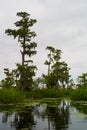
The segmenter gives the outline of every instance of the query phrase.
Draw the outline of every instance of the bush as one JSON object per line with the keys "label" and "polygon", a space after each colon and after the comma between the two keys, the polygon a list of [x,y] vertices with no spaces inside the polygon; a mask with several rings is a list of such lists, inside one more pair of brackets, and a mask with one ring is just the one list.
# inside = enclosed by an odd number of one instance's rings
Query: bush
{"label": "bush", "polygon": [[0,103],[8,104],[13,103],[20,103],[24,101],[24,94],[23,94],[15,89],[13,88],[11,89],[4,89],[0,90]]}
{"label": "bush", "polygon": [[44,89],[36,89],[29,92],[26,92],[25,94],[26,98],[56,98],[65,97],[70,95],[70,90],[60,89],[62,90],[58,89],[57,90],[52,88],[50,89],[42,88]]}
{"label": "bush", "polygon": [[80,89],[73,90],[71,94],[72,95],[70,95],[72,100],[82,101],[86,101],[87,99],[87,89],[86,88],[82,89],[84,88],[78,88]]}

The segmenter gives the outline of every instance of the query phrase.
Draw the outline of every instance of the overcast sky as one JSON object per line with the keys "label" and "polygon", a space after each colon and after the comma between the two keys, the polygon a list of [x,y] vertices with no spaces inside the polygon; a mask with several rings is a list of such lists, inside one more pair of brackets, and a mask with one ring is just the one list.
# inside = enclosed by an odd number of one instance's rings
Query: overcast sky
{"label": "overcast sky", "polygon": [[14,28],[16,27],[12,25],[19,19],[16,15],[16,13],[21,11],[25,11],[31,14],[31,18],[33,18],[37,19],[37,23],[34,25],[33,30],[36,32],[37,36],[35,40],[38,44],[37,50],[37,54],[34,58],[35,63],[38,67],[37,77],[38,75],[39,77],[42,73],[46,73],[47,69],[47,68],[44,64],[45,59],[46,61],[46,53],[45,49],[47,45],[52,46],[58,49],[62,50],[62,58],[68,65],[71,68],[70,73],[74,79],[79,75],[80,75],[85,72],[87,72],[87,0],[6,0],[0,0],[0,79],[2,79],[4,75],[3,74],[3,68],[9,68],[11,69],[15,68],[15,64],[20,62],[21,55],[20,54],[20,48],[17,42],[17,40],[15,40],[11,37],[9,37],[4,33],[6,29],[10,28]]}

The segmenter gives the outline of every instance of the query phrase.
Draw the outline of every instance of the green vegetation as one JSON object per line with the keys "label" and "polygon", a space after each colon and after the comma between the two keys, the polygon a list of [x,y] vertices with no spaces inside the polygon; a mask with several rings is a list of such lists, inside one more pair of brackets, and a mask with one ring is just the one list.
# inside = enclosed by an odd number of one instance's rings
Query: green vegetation
{"label": "green vegetation", "polygon": [[63,90],[57,90],[57,91],[54,89],[36,89],[34,90],[29,92],[25,92],[25,94],[27,98],[32,98],[36,99],[40,98],[38,99],[43,98],[59,98],[63,97],[68,96],[68,91],[66,90],[61,89]]}
{"label": "green vegetation", "polygon": [[87,101],[87,73],[83,73],[82,75],[78,76],[77,81],[76,87],[77,87],[73,92],[72,90],[71,97],[72,100],[81,101]]}
{"label": "green vegetation", "polygon": [[87,88],[85,89],[80,88],[80,89],[73,90],[71,94],[70,95],[71,99],[75,101],[87,101]]}
{"label": "green vegetation", "polygon": [[[37,45],[37,43],[33,41],[33,39],[36,35],[36,33],[35,32],[31,30],[31,27],[37,22],[36,19],[31,19],[29,14],[26,12],[18,12],[17,15],[19,18],[20,16],[20,20],[14,23],[16,28],[17,29],[6,29],[5,32],[8,36],[13,36],[15,40],[16,37],[21,48],[20,53],[21,51],[21,64],[17,63],[16,66],[17,68],[13,70],[10,72],[8,68],[5,68],[5,69],[4,73],[6,74],[6,78],[5,79],[1,81],[1,86],[5,88],[5,86],[8,86],[8,88],[14,86],[19,89],[19,90],[23,92],[26,91],[31,91],[34,87],[35,89],[34,78],[33,78],[35,75],[35,70],[37,70],[37,66],[33,65],[33,63],[32,56],[33,56],[37,53],[35,49],[36,49]],[[45,47],[47,48],[45,49],[49,51],[49,52],[47,56],[48,59],[45,61],[45,65],[49,66],[48,67],[48,74],[42,74],[42,81],[44,81],[43,84],[44,84],[48,87],[46,88],[56,88],[56,89],[68,87],[69,85],[70,80],[69,69],[67,64],[65,61],[61,61],[61,55],[62,51],[53,47],[49,46]]]}
{"label": "green vegetation", "polygon": [[37,43],[36,43],[33,41],[32,40],[36,35],[37,34],[33,31],[31,31],[31,27],[36,23],[36,20],[30,18],[30,14],[29,14],[25,12],[19,12],[18,11],[17,16],[21,18],[19,21],[15,22],[15,25],[17,29],[9,29],[5,30],[5,33],[9,36],[13,36],[15,40],[15,38],[17,38],[21,48],[20,53],[21,51],[21,58],[22,56],[21,61],[23,63],[19,64],[18,62],[17,67],[18,68],[14,70],[14,74],[16,78],[15,80],[16,82],[16,86],[21,90],[19,91],[23,91],[28,90],[32,88],[33,78],[34,75],[35,77],[35,71],[36,67],[37,66],[33,65],[33,60],[30,58],[37,53],[36,52],[35,48],[37,47]]}
{"label": "green vegetation", "polygon": [[57,89],[59,90],[54,89],[50,88],[52,89],[37,89],[29,91],[27,91],[23,92],[23,93],[18,90],[14,89],[16,88],[11,88],[9,89],[1,89],[0,92],[0,104],[12,104],[23,103],[27,103],[27,101],[31,101],[42,100],[45,98],[49,100],[50,98],[53,102],[54,97],[55,99],[68,98],[69,98],[74,101],[87,101],[87,89],[77,89],[73,90],[67,89]]}
{"label": "green vegetation", "polygon": [[0,92],[0,104],[14,104],[17,103],[15,104],[19,103],[23,103],[25,99],[25,98],[24,94],[15,89],[11,88],[12,89],[1,89]]}
{"label": "green vegetation", "polygon": [[[5,30],[5,32],[8,36],[12,36],[17,39],[21,49],[21,50],[18,51],[21,53],[21,65],[20,63],[16,63],[16,68],[12,70],[9,70],[9,68],[4,68],[5,79],[1,80],[0,85],[1,89],[0,90],[0,103],[8,104],[11,103],[19,103],[27,101],[24,99],[29,99],[34,98],[32,99],[52,98],[57,98],[68,97],[72,99],[73,100],[87,100],[87,73],[83,73],[80,77],[79,75],[77,79],[77,84],[74,84],[73,79],[71,79],[71,77],[69,73],[70,68],[69,68],[67,63],[66,62],[61,60],[61,57],[62,51],[51,46],[47,46],[46,49],[47,52],[48,50],[47,59],[44,64],[47,66],[47,74],[42,74],[42,76],[35,79],[34,77],[36,73],[37,68],[38,67],[33,64],[32,56],[36,55],[37,52],[36,51],[37,43],[33,41],[33,39],[36,35],[36,33],[35,32],[31,30],[34,24],[37,22],[36,19],[31,19],[29,14],[25,12],[18,12],[17,15],[20,19],[19,21],[15,22],[15,25],[16,29],[9,29]],[[73,87],[75,88],[77,89],[73,89]]]}
{"label": "green vegetation", "polygon": [[27,91],[23,93],[19,91],[14,88],[9,88],[11,89],[1,89],[0,92],[0,104],[13,104],[17,103],[15,104],[20,103],[27,103],[27,101],[33,99],[33,101],[37,99],[42,100],[44,98],[49,98],[47,99],[51,98],[51,100],[55,98],[57,99],[60,98],[65,97],[69,97],[69,94],[70,92],[66,90],[60,90],[56,91],[55,89],[37,89],[27,92],[29,91]]}
{"label": "green vegetation", "polygon": [[57,88],[63,87],[61,88],[65,88],[66,85],[67,87],[70,79],[69,70],[67,63],[64,62],[66,61],[61,61],[61,52],[62,54],[61,50],[57,49],[53,48],[55,47],[47,46],[46,50],[50,51],[49,52],[47,56],[48,58],[49,59],[45,61],[45,65],[49,66],[48,67],[48,73],[47,75],[43,74],[43,78],[45,79],[47,86],[47,88],[54,88],[52,87],[59,89]]}

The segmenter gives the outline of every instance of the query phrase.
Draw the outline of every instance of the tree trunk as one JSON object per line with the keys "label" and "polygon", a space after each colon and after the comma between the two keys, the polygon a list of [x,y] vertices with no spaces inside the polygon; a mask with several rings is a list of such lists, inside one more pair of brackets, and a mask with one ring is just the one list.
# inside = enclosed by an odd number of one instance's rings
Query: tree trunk
{"label": "tree trunk", "polygon": [[23,69],[21,73],[20,80],[20,91],[22,91],[23,93],[24,89],[24,79],[23,81],[24,74],[23,76],[24,68],[25,56],[25,36],[23,39],[23,44],[24,42],[23,47],[23,51],[21,51],[22,59],[22,65]]}

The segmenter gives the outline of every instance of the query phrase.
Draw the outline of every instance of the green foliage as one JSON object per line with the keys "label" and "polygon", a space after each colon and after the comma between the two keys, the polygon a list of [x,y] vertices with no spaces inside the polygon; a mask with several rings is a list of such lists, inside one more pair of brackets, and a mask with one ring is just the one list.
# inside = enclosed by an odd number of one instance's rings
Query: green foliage
{"label": "green foliage", "polygon": [[80,89],[73,90],[70,95],[71,99],[77,101],[87,101],[87,89],[79,88]]}
{"label": "green foliage", "polygon": [[36,66],[32,66],[34,65],[30,66],[25,65],[23,66],[19,64],[17,64],[17,68],[18,69],[14,70],[16,77],[16,83],[17,89],[18,87],[21,91],[22,88],[20,88],[21,86],[20,85],[21,83],[23,87],[23,91],[27,90],[25,91],[27,91],[32,89],[33,87],[33,77],[35,76],[35,72],[34,71],[36,68]]}
{"label": "green foliage", "polygon": [[70,96],[72,100],[81,101],[87,101],[87,73],[83,73],[82,75],[78,76],[77,81],[78,82],[77,85],[77,89],[71,91],[73,92],[71,93]]}
{"label": "green foliage", "polygon": [[14,88],[10,88],[12,89],[1,89],[0,92],[0,103],[7,104],[12,104],[10,103],[14,104],[17,103],[21,103],[22,102],[23,103],[25,98],[23,93],[22,93],[18,91]]}
{"label": "green foliage", "polygon": [[43,75],[44,80],[45,79],[47,86],[48,89],[49,87],[52,88],[55,86],[57,88],[61,87],[65,88],[66,85],[68,85],[70,76],[69,73],[69,69],[67,63],[63,62],[65,61],[60,61],[61,59],[61,52],[62,54],[61,50],[59,50],[49,46],[47,46],[46,50],[50,51],[49,52],[47,56],[48,56],[48,60],[45,61],[45,65],[49,66],[48,67],[48,73],[47,75]]}
{"label": "green foliage", "polygon": [[6,89],[13,87],[14,87],[15,83],[13,71],[11,73],[7,67],[6,69],[5,67],[4,72],[6,76],[5,79],[1,80],[1,82],[0,86],[4,88],[8,88]]}
{"label": "green foliage", "polygon": [[35,77],[35,72],[36,66],[32,65],[33,64],[33,60],[31,60],[31,57],[37,53],[35,49],[37,47],[37,43],[36,43],[33,41],[32,40],[36,35],[37,34],[33,31],[31,31],[31,27],[36,23],[36,19],[32,19],[30,18],[30,14],[29,14],[25,12],[19,12],[18,11],[17,16],[20,17],[20,20],[16,22],[15,21],[15,25],[17,29],[9,29],[5,30],[5,33],[9,36],[14,36],[12,37],[17,38],[19,43],[21,47],[21,50],[20,50],[22,58],[22,64],[18,64],[20,65],[17,64],[17,70],[14,72],[18,72],[16,73],[15,74],[17,79],[15,80],[18,82],[16,82],[19,87],[21,91],[27,90],[31,88],[32,88],[33,78],[34,75]]}
{"label": "green foliage", "polygon": [[77,87],[82,88],[87,87],[87,73],[84,73],[80,76],[78,76],[77,81],[78,82]]}
{"label": "green foliage", "polygon": [[52,88],[48,89],[42,88],[44,89],[36,89],[29,92],[25,92],[25,97],[28,98],[36,98],[34,99],[40,98],[38,99],[43,98],[58,98],[65,97],[69,97],[70,93],[70,90],[60,89],[62,90],[59,89],[56,91],[57,90]]}

